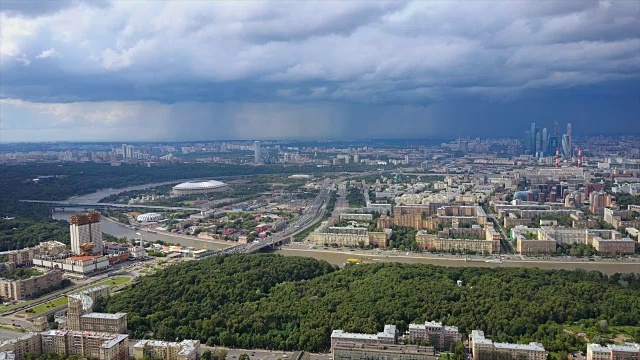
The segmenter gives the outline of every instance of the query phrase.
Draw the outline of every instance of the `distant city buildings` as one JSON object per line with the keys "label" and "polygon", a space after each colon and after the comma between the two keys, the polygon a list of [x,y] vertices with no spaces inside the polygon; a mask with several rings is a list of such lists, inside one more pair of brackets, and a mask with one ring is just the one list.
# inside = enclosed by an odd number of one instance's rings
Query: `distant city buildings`
{"label": "distant city buildings", "polygon": [[262,164],[262,154],[261,150],[260,141],[255,141],[254,144],[254,163],[257,164]]}

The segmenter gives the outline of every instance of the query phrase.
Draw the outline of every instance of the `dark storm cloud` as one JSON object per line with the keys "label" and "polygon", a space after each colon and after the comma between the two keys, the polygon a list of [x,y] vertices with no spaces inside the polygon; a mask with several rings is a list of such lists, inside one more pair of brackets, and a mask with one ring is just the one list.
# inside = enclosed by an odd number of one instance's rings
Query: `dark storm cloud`
{"label": "dark storm cloud", "polygon": [[[577,112],[576,101],[599,93],[602,97],[592,104],[629,109],[616,115],[615,124],[628,124],[640,105],[624,89],[636,89],[640,76],[640,1],[456,1],[216,2],[195,1],[163,2],[117,1],[99,4],[76,1],[47,2],[41,8],[27,2],[5,2],[1,15],[0,69],[3,75],[0,98],[6,99],[4,109],[26,112],[31,102],[34,119],[41,115],[75,122],[83,112],[112,119],[135,116],[144,119],[150,107],[157,106],[168,125],[173,119],[199,126],[209,118],[189,115],[184,105],[216,119],[217,133],[237,134],[237,123],[253,124],[266,113],[273,118],[272,124],[304,131],[305,117],[335,126],[316,128],[320,137],[360,129],[360,134],[375,134],[375,130],[364,124],[381,124],[382,118],[399,117],[397,133],[410,134],[411,124],[418,124],[421,132],[447,133],[471,129],[480,134],[496,134],[525,127],[519,123],[531,118],[550,116],[547,107],[559,113]],[[594,107],[581,121],[590,124],[605,117],[606,112]],[[480,127],[473,113],[490,118],[497,130]],[[545,105],[564,98],[566,108]],[[93,112],[84,102],[105,103]],[[124,112],[117,109],[119,103],[126,103]],[[513,122],[516,111],[527,113],[520,116]]]}

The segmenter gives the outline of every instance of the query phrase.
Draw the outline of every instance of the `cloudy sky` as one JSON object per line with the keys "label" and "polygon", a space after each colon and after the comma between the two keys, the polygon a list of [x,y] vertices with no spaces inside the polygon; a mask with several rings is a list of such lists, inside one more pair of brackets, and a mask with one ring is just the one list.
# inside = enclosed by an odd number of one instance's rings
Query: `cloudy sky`
{"label": "cloudy sky", "polygon": [[260,138],[401,138],[522,135],[531,121],[550,126],[555,121],[572,123],[575,134],[640,132],[640,0],[606,1],[425,1],[259,1],[253,2],[93,0],[1,0],[0,5],[0,142],[65,140],[146,141]]}

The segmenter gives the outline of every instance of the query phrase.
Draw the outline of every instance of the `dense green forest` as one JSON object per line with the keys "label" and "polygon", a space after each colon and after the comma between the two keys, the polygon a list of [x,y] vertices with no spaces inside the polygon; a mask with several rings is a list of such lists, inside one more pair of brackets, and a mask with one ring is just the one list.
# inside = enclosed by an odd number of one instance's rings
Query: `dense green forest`
{"label": "dense green forest", "polygon": [[[150,335],[163,339],[196,338],[208,344],[247,348],[293,349],[315,351],[329,348],[330,333],[334,329],[372,333],[381,330],[384,324],[397,324],[401,332],[406,331],[409,323],[436,320],[458,326],[462,332],[468,333],[473,329],[481,329],[494,340],[517,342],[541,341],[550,351],[584,350],[584,342],[563,330],[563,324],[572,324],[583,319],[607,320],[611,326],[637,326],[640,322],[640,278],[633,274],[607,276],[597,272],[508,268],[439,267],[433,265],[392,263],[353,265],[339,271],[327,263],[311,259],[263,254],[217,257],[173,266],[141,279],[131,287],[110,298],[106,307],[109,312],[123,311],[129,313],[129,327],[134,338]],[[456,286],[456,280],[462,280],[463,286]]]}
{"label": "dense green forest", "polygon": [[70,235],[68,222],[63,220],[55,220],[46,218],[38,219],[30,218],[0,219],[0,251],[14,250],[34,246],[42,242],[54,240],[70,245]]}

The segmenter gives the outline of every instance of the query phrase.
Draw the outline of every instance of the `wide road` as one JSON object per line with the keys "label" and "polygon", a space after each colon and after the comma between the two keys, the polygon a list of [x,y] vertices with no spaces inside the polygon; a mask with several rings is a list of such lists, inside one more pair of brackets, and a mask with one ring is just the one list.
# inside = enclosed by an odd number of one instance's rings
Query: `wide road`
{"label": "wide road", "polygon": [[385,252],[379,254],[375,251],[350,251],[346,249],[339,251],[332,249],[327,250],[321,249],[311,249],[301,246],[284,246],[274,252],[287,256],[304,256],[326,261],[335,265],[341,266],[345,264],[350,257],[360,259],[365,263],[391,262],[418,263],[446,266],[489,267],[520,267],[531,268],[575,270],[575,269],[596,270],[610,275],[616,273],[640,273],[640,262],[633,263],[625,262],[607,261],[595,262],[571,260],[567,261],[545,260],[503,260],[503,264],[486,263],[484,258],[473,261],[465,261],[463,256],[457,258],[430,254],[426,254],[399,252],[395,253]]}

